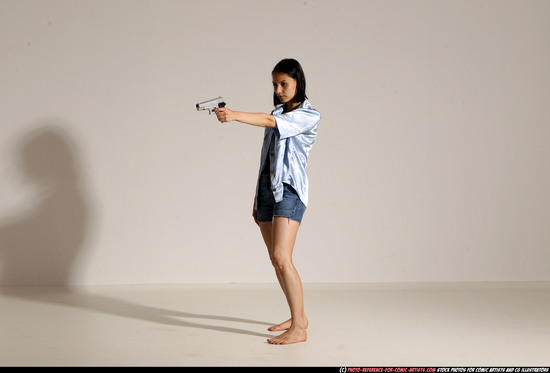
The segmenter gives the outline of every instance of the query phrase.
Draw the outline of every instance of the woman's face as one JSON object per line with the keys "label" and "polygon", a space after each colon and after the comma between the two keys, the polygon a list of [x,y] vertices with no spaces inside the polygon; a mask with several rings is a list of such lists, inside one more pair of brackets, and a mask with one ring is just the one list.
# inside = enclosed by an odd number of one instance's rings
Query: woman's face
{"label": "woman's face", "polygon": [[291,77],[287,74],[278,72],[274,72],[272,76],[273,78],[273,83],[274,91],[281,103],[285,104],[291,101],[295,97],[297,88],[297,81]]}

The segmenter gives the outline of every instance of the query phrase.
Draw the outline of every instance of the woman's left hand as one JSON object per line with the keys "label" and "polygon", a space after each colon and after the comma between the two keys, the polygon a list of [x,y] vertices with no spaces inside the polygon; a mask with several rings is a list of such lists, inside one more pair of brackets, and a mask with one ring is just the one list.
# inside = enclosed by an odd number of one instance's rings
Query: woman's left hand
{"label": "woman's left hand", "polygon": [[218,120],[223,123],[225,122],[229,122],[235,120],[235,115],[233,111],[229,109],[224,107],[225,108],[216,108],[212,111],[217,114],[216,115]]}

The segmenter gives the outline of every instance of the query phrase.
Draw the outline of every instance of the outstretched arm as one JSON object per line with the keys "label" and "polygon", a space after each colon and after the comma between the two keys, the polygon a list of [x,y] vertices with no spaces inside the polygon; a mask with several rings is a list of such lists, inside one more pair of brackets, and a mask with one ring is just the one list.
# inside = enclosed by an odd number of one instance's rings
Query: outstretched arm
{"label": "outstretched arm", "polygon": [[262,113],[252,113],[233,111],[227,108],[217,108],[213,110],[216,114],[217,117],[220,122],[225,122],[236,121],[247,124],[262,127],[277,127],[275,118],[273,115]]}

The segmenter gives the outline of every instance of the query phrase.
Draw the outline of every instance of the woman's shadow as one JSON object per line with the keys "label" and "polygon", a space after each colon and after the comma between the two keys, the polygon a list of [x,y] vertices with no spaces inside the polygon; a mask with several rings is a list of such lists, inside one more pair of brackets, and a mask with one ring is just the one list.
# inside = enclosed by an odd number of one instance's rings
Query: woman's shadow
{"label": "woman's shadow", "polygon": [[[16,297],[31,301],[43,302],[89,310],[147,321],[177,326],[199,328],[265,337],[269,335],[236,328],[202,324],[186,321],[179,318],[194,318],[268,325],[270,323],[232,317],[189,313],[146,306],[73,288],[71,286],[76,271],[78,259],[82,256],[88,232],[90,213],[88,195],[82,185],[79,169],[78,152],[74,141],[62,127],[55,125],[46,125],[39,128],[23,138],[20,142],[16,156],[18,168],[24,182],[33,187],[37,195],[30,207],[0,220],[0,295]],[[34,286],[28,289],[21,286]]]}
{"label": "woman's shadow", "polygon": [[79,180],[76,151],[73,140],[59,126],[43,126],[24,137],[19,143],[15,156],[17,169],[24,186],[34,194],[33,199],[23,211],[19,211],[0,221],[0,286],[62,286],[70,283],[75,263],[83,248],[88,226],[88,209],[86,197]]}

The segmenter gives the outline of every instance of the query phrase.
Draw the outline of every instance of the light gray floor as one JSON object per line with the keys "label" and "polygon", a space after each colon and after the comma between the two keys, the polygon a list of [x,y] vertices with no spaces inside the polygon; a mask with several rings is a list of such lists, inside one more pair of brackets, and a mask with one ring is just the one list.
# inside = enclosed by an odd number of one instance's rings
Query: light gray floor
{"label": "light gray floor", "polygon": [[275,334],[266,331],[267,326],[287,319],[288,311],[283,295],[276,284],[102,286],[78,288],[69,291],[57,288],[3,288],[0,297],[0,366],[313,366],[550,366],[550,283],[541,283],[381,284],[305,284],[306,312],[310,322],[308,342],[285,346],[272,346],[265,340]]}

